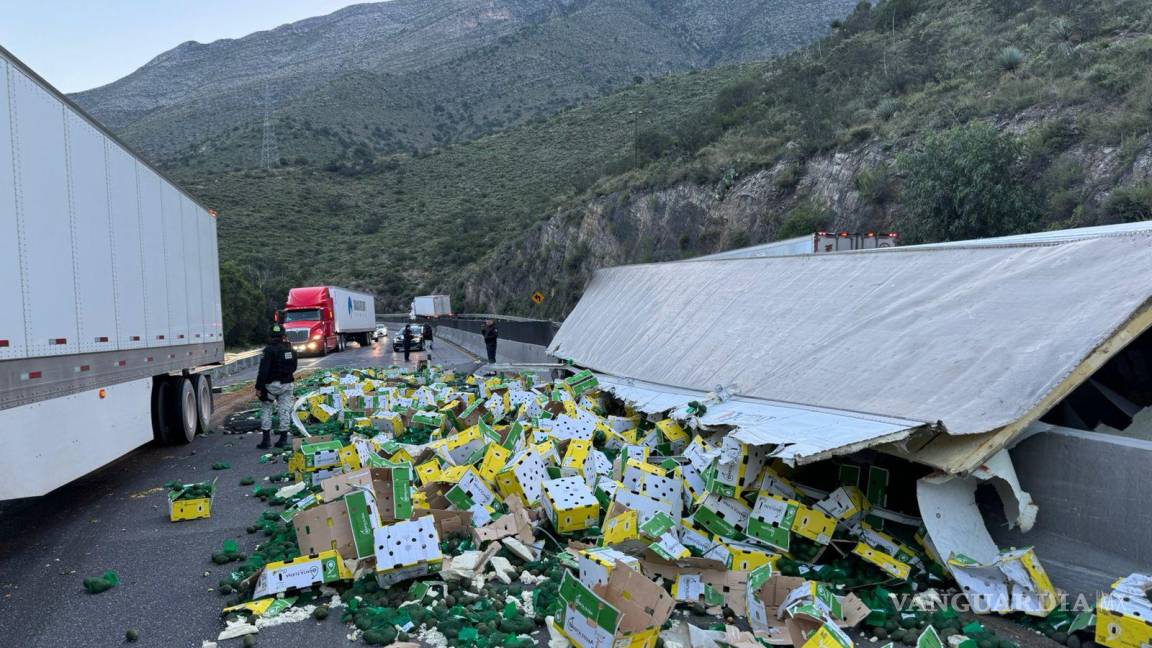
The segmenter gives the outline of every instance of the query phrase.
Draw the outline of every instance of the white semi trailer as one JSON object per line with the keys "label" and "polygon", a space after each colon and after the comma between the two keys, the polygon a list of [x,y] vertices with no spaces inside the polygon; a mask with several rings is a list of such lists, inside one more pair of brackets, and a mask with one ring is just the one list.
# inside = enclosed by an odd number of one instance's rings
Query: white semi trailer
{"label": "white semi trailer", "polygon": [[166,443],[187,443],[207,425],[212,411],[211,383],[197,368],[222,362],[224,353],[215,217],[2,47],[0,52],[0,314],[0,500],[41,495],[104,465],[155,438]]}

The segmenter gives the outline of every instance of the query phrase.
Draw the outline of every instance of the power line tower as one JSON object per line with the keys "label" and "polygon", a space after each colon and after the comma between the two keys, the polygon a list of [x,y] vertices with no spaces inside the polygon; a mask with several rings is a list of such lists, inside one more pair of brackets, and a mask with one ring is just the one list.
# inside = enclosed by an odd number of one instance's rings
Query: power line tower
{"label": "power line tower", "polygon": [[273,99],[271,86],[270,82],[265,82],[263,96],[263,129],[260,166],[265,169],[271,168],[278,163],[280,156],[273,119]]}

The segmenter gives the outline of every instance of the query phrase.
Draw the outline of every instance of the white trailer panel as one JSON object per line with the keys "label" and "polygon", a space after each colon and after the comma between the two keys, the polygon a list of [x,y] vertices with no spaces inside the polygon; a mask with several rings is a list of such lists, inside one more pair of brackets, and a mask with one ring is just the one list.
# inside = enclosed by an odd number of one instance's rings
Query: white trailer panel
{"label": "white trailer panel", "polygon": [[340,288],[329,287],[333,301],[334,319],[337,333],[353,333],[374,331],[376,326],[375,318],[374,297],[365,293],[355,292]]}
{"label": "white trailer panel", "polygon": [[[20,266],[19,229],[17,218],[17,201],[14,177],[13,156],[0,154],[0,275],[5,282],[15,281],[18,288],[22,283],[22,271]],[[10,303],[0,310],[0,360],[21,358],[26,356],[24,311],[22,303]],[[0,153],[12,150],[9,82],[10,66],[0,58]]]}
{"label": "white trailer panel", "polygon": [[173,344],[186,344],[188,339],[188,312],[186,268],[187,260],[180,192],[169,183],[161,183],[161,199],[164,228],[164,237],[168,299],[169,331]]}
{"label": "white trailer panel", "polygon": [[202,284],[201,221],[205,220],[202,211],[187,197],[180,195],[185,262],[186,282],[187,286],[186,299],[188,338],[191,342],[198,343],[205,341],[204,329],[205,311],[202,299],[203,288]]}
{"label": "white trailer panel", "polygon": [[[5,450],[0,453],[0,500],[42,495],[65,483],[89,473],[151,440],[150,399],[152,379],[146,378],[0,411],[0,442]],[[30,430],[42,429],[46,422],[51,422],[51,434],[29,434]]]}
{"label": "white trailer panel", "polygon": [[212,304],[215,310],[214,321],[214,337],[223,343],[223,325],[222,304],[220,291],[219,258],[219,252],[217,244],[217,222],[215,216],[209,224],[211,232],[211,266],[212,278],[210,284],[210,294],[212,298]]}
{"label": "white trailer panel", "polygon": [[147,346],[167,346],[172,344],[169,327],[168,290],[165,249],[165,229],[160,196],[161,181],[158,175],[146,167],[137,164],[143,264],[146,291],[147,335]]}
{"label": "white trailer panel", "polygon": [[137,190],[137,161],[115,143],[107,140],[106,144],[109,184],[109,200],[111,215],[111,240],[118,327],[117,349],[141,348],[148,345],[147,318],[145,307],[145,284],[141,251],[141,223]]}
{"label": "white trailer panel", "polygon": [[104,135],[72,112],[65,112],[65,118],[68,140],[68,154],[74,236],[74,266],[76,274],[76,300],[78,311],[78,348],[81,353],[113,350],[117,337],[111,246],[108,195]]}
{"label": "white trailer panel", "polygon": [[76,286],[74,279],[73,258],[74,242],[69,209],[64,110],[59,101],[19,70],[11,70],[13,102],[18,117],[15,121],[15,144],[18,197],[17,217],[20,222],[28,356],[73,355],[78,351],[77,338]]}

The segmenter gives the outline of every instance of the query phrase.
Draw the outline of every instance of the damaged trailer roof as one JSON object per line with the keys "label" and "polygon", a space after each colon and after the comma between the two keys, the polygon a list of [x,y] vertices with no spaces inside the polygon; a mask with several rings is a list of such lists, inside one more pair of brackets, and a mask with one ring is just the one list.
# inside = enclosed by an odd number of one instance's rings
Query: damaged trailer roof
{"label": "damaged trailer roof", "polygon": [[914,431],[929,425],[924,422],[776,402],[738,396],[720,399],[714,394],[650,383],[598,373],[599,386],[642,411],[655,412],[679,409],[694,401],[706,404],[706,411],[698,420],[705,426],[732,426],[737,428],[731,435],[741,442],[756,446],[771,445],[778,446],[772,454],[790,464],[800,465],[863,449],[879,442],[893,442],[905,439]]}
{"label": "damaged trailer roof", "polygon": [[1009,247],[908,248],[846,254],[681,262],[620,267],[598,271],[549,347],[549,353],[602,373],[705,392],[723,390],[735,395],[915,421],[940,421],[947,431],[888,449],[951,473],[971,471],[1083,381],[1105,361],[1152,324],[1152,235],[1133,235]]}

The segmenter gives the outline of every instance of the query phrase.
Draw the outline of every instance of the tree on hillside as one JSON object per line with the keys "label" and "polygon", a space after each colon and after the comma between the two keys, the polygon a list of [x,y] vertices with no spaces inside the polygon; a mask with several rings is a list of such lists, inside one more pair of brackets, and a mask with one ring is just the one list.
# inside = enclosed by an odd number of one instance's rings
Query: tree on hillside
{"label": "tree on hillside", "polygon": [[1006,235],[1026,231],[1036,220],[1038,199],[1025,177],[1020,145],[1014,137],[1002,134],[988,124],[971,124],[928,135],[911,151],[898,157],[898,166],[905,178],[900,200],[901,207],[898,219],[902,234],[908,242],[943,241]]}
{"label": "tree on hillside", "polygon": [[228,348],[257,343],[263,339],[264,307],[262,296],[247,278],[239,265],[231,261],[223,261],[220,266],[220,284],[225,342]]}

